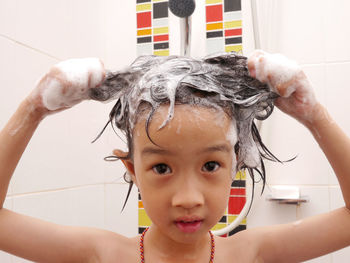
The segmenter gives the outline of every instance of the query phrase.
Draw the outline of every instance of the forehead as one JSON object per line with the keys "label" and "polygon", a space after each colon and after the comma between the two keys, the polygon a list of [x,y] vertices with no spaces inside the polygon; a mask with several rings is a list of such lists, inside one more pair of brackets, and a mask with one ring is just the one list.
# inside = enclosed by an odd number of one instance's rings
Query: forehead
{"label": "forehead", "polygon": [[174,150],[183,149],[187,147],[196,148],[206,145],[224,144],[231,145],[237,141],[237,133],[235,120],[230,118],[222,109],[217,109],[191,105],[176,105],[173,118],[163,127],[159,129],[168,116],[168,105],[163,105],[156,110],[149,125],[149,134],[152,140],[148,138],[145,127],[147,117],[149,112],[143,114],[144,116],[138,120],[135,126],[133,134],[134,148],[135,151],[140,150],[144,147],[149,146],[155,146],[152,141],[159,146],[164,147],[173,148]]}

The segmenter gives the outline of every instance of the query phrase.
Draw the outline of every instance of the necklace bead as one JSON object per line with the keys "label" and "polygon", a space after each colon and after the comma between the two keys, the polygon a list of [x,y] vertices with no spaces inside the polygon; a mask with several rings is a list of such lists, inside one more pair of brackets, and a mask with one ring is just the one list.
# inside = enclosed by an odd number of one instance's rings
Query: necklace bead
{"label": "necklace bead", "polygon": [[[140,253],[141,263],[145,263],[144,252],[144,237],[149,228],[149,227],[145,229],[141,235],[140,240]],[[213,263],[215,251],[215,243],[214,236],[210,230],[209,232],[211,240],[211,253],[209,263]]]}

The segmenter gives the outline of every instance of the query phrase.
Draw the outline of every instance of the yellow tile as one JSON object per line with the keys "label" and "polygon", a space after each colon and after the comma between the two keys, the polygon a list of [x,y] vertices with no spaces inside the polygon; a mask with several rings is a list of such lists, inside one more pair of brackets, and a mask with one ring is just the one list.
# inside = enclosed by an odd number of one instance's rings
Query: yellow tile
{"label": "yellow tile", "polygon": [[154,35],[163,34],[167,33],[169,32],[169,28],[167,27],[158,27],[160,28],[156,28],[152,29],[155,31],[153,31]]}
{"label": "yellow tile", "polygon": [[140,4],[136,5],[136,10],[137,12],[142,11],[151,10],[151,4],[147,3],[145,4]]}
{"label": "yellow tile", "polygon": [[152,2],[165,2],[165,0],[152,0]]}
{"label": "yellow tile", "polygon": [[224,23],[224,28],[226,29],[233,28],[242,27],[242,20],[238,20],[234,21],[229,21]]}
{"label": "yellow tile", "polygon": [[210,230],[218,230],[223,228],[227,226],[225,223],[218,223]]}
{"label": "yellow tile", "polygon": [[150,35],[152,34],[152,29],[144,29],[140,30],[137,30],[137,36]]}
{"label": "yellow tile", "polygon": [[[239,171],[236,173],[235,180],[246,180],[246,172],[245,170],[243,171]],[[225,51],[228,52],[230,51]]]}
{"label": "yellow tile", "polygon": [[221,22],[217,23],[215,23],[207,24],[206,27],[208,31],[211,30],[223,29],[223,23]]}
{"label": "yellow tile", "polygon": [[169,56],[169,50],[156,50],[152,53],[154,53],[154,55],[161,56]]}
{"label": "yellow tile", "polygon": [[150,226],[152,222],[151,221],[147,214],[146,215],[146,211],[143,209],[137,209],[139,210],[138,217],[138,222],[139,226]]}
{"label": "yellow tile", "polygon": [[206,0],[206,4],[211,4],[222,3],[222,0]]}
{"label": "yellow tile", "polygon": [[233,51],[239,54],[243,54],[243,50],[242,45],[238,45],[234,46],[226,46],[225,49],[226,52],[231,52]]}
{"label": "yellow tile", "polygon": [[[231,223],[237,218],[237,216],[229,215],[228,218],[228,222]],[[246,224],[246,218],[244,218],[240,224]]]}
{"label": "yellow tile", "polygon": [[233,46],[225,46],[225,52],[231,52],[233,51],[238,53],[242,53],[242,45],[237,45]]}

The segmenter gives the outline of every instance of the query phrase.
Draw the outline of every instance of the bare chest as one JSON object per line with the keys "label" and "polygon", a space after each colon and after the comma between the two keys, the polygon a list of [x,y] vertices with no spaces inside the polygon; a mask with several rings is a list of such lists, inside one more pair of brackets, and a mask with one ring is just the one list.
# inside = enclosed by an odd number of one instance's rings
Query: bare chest
{"label": "bare chest", "polygon": [[[212,262],[217,263],[264,263],[256,258],[256,253],[249,244],[242,242],[237,243],[233,242],[229,242],[224,238],[216,238],[214,261]],[[108,254],[105,255],[100,263],[113,263],[117,262],[122,263],[141,263],[141,259],[139,245],[139,238],[134,238],[121,249],[111,248]],[[145,257],[145,263],[175,263],[179,262],[184,263],[209,263],[210,259],[210,255],[209,250],[207,254],[198,258],[193,257],[191,258],[181,258],[181,254],[179,252],[179,258],[162,257],[151,251],[145,251],[144,255]]]}

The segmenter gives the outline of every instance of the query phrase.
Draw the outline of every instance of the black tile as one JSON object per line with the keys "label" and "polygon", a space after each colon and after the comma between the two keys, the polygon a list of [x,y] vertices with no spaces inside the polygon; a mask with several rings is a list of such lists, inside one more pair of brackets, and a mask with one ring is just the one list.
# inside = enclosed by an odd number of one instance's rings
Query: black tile
{"label": "black tile", "polygon": [[154,3],[153,6],[153,18],[155,19],[159,18],[168,17],[168,2],[162,2],[158,3]]}
{"label": "black tile", "polygon": [[241,6],[241,0],[225,0],[224,3],[224,12],[237,11],[241,10],[242,9]]}
{"label": "black tile", "polygon": [[223,31],[215,31],[213,32],[207,32],[207,38],[211,38],[222,37],[223,35]]}
{"label": "black tile", "polygon": [[164,49],[168,49],[169,47],[169,43],[167,42],[163,42],[165,43],[158,43],[154,44],[154,48],[155,50]]}
{"label": "black tile", "polygon": [[237,37],[233,38],[226,38],[225,41],[225,45],[234,44],[241,44],[242,42],[242,37]]}
{"label": "black tile", "polygon": [[246,181],[244,180],[234,180],[231,185],[233,187],[245,187],[246,185]]}
{"label": "black tile", "polygon": [[223,223],[227,223],[227,216],[223,216],[219,221],[219,222]]}
{"label": "black tile", "polygon": [[138,3],[142,3],[151,2],[151,0],[136,0],[137,5]]}
{"label": "black tile", "polygon": [[141,37],[137,38],[137,44],[146,43],[152,42],[152,37],[150,36],[146,37]]}
{"label": "black tile", "polygon": [[138,230],[139,234],[142,234],[146,228],[144,227],[139,227]]}
{"label": "black tile", "polygon": [[236,228],[229,232],[229,236],[231,236],[238,232],[245,230],[246,230],[246,225],[240,225],[236,227]]}

